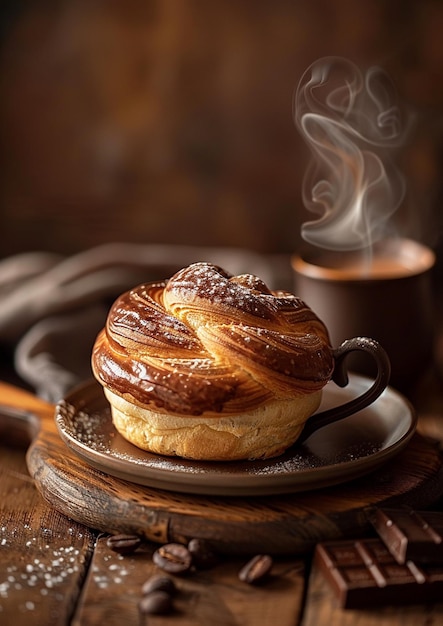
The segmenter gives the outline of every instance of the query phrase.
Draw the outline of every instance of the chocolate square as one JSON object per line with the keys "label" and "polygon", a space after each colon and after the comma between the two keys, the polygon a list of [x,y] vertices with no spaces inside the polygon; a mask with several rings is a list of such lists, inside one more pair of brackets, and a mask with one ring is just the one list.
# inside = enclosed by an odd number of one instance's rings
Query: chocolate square
{"label": "chocolate square", "polygon": [[348,540],[321,543],[316,546],[314,561],[319,568],[334,591],[342,608],[362,608],[386,605],[403,605],[417,603],[441,601],[443,591],[443,567],[420,565],[410,561],[400,565],[378,537],[356,541]]}
{"label": "chocolate square", "polygon": [[399,509],[379,508],[370,512],[369,519],[376,531],[398,563],[403,564],[410,560],[420,563],[443,563],[443,512],[431,511],[417,511],[410,509]]}

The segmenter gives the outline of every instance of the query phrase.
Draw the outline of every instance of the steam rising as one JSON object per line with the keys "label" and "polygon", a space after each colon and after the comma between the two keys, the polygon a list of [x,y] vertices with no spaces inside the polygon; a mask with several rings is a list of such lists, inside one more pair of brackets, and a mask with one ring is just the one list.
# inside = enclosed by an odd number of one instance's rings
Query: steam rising
{"label": "steam rising", "polygon": [[402,202],[405,189],[404,181],[391,159],[392,150],[403,144],[406,130],[393,86],[386,74],[378,68],[372,68],[364,75],[349,61],[337,58],[326,58],[318,61],[308,68],[300,82],[295,95],[294,106],[295,121],[311,150],[313,158],[306,172],[303,184],[303,202],[310,211],[319,215],[318,219],[303,223],[301,234],[305,240],[320,247],[338,250],[354,250],[364,248],[387,235],[390,218]]}

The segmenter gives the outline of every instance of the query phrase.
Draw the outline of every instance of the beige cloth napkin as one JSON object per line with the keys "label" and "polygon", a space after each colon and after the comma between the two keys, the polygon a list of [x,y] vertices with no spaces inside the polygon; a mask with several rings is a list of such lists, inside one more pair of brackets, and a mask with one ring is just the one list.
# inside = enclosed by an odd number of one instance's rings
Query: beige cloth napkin
{"label": "beige cloth napkin", "polygon": [[193,262],[204,261],[214,263],[235,274],[248,273],[256,274],[272,288],[281,288],[282,273],[287,269],[279,257],[271,258],[242,249],[192,247],[171,245],[114,243],[97,247],[66,258],[51,253],[39,252],[17,255],[0,261],[0,344],[13,346],[15,369],[19,376],[31,386],[40,397],[52,402],[58,401],[72,387],[91,376],[90,355],[96,335],[103,326],[111,303],[120,293],[140,283],[167,278],[179,269]]}

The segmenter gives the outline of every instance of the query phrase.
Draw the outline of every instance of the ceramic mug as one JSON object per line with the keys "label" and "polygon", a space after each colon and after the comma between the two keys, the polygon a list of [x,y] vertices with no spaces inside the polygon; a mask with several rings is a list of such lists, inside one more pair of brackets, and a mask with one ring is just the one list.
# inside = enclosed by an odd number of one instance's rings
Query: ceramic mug
{"label": "ceramic mug", "polygon": [[[406,393],[422,374],[431,361],[433,348],[434,326],[431,286],[431,271],[435,261],[435,255],[428,247],[408,239],[390,239],[375,245],[371,258],[367,259],[360,253],[352,252],[346,253],[312,250],[293,257],[292,264],[296,294],[309,305],[329,329],[332,345],[339,345],[346,337],[367,336],[376,340],[385,348],[392,366],[391,385]],[[360,356],[351,360],[351,369],[362,374],[373,377],[374,373],[373,363]]]}

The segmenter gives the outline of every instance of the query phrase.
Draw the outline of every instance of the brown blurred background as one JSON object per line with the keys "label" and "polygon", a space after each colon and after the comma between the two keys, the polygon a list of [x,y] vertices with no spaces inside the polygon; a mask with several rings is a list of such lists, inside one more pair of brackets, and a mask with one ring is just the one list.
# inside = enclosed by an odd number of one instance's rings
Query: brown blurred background
{"label": "brown blurred background", "polygon": [[439,0],[291,0],[245,0],[237,2],[222,0],[64,0],[41,1],[5,0],[1,3],[0,92],[0,257],[27,250],[47,250],[68,254],[109,241],[244,246],[258,252],[287,253],[298,247],[300,223],[308,217],[301,202],[301,184],[309,153],[295,127],[292,115],[292,95],[304,70],[319,57],[342,55],[365,69],[376,64],[388,71],[405,103],[415,114],[414,132],[401,155],[401,168],[408,178],[408,194],[401,212],[401,221],[414,237],[438,247],[440,241],[442,192],[443,138],[443,3]]}

